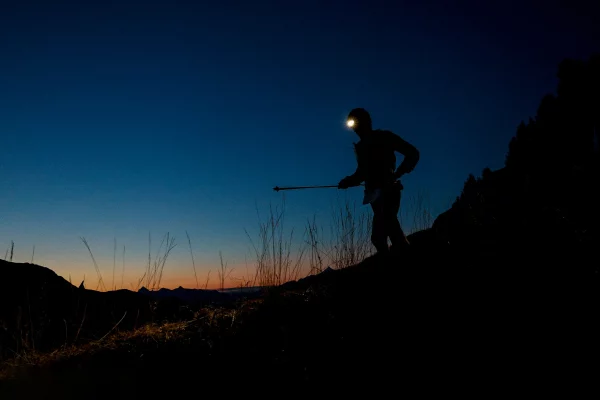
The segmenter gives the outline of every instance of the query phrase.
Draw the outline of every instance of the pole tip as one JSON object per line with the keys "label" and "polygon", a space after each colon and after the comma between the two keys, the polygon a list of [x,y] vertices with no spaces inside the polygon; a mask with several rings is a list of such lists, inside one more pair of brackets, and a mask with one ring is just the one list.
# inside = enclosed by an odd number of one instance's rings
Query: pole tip
{"label": "pole tip", "polygon": [[277,192],[281,189],[277,186],[272,189]]}

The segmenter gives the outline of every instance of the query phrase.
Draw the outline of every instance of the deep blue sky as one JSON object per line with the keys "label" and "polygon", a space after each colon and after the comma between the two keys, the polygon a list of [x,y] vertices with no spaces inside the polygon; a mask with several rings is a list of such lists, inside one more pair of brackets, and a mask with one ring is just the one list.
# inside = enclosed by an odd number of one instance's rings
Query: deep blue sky
{"label": "deep blue sky", "polygon": [[[468,174],[502,167],[509,140],[520,121],[534,115],[541,96],[555,89],[557,63],[565,57],[587,57],[599,48],[598,13],[572,2],[543,1],[544,9],[526,1],[478,2],[350,2],[181,2],[81,1],[33,2],[18,0],[0,3],[0,250],[15,240],[17,261],[28,261],[35,244],[36,261],[76,280],[95,274],[79,236],[88,238],[106,276],[112,268],[113,237],[126,247],[131,282],[140,275],[149,231],[156,237],[170,230],[179,243],[166,278],[171,287],[192,277],[184,231],[189,231],[203,276],[215,264],[220,249],[233,266],[242,264],[249,245],[243,228],[256,229],[256,205],[261,210],[282,197],[272,191],[272,186],[333,184],[354,171],[353,133],[343,128],[344,117],[352,107],[365,107],[371,112],[375,127],[392,130],[419,148],[422,159],[413,173],[404,179],[406,206],[411,195],[427,194],[433,214],[443,211],[459,193]],[[361,200],[360,188],[340,192],[334,189],[286,193],[289,224],[302,231],[304,221],[315,214],[325,225],[330,207],[339,199]]]}

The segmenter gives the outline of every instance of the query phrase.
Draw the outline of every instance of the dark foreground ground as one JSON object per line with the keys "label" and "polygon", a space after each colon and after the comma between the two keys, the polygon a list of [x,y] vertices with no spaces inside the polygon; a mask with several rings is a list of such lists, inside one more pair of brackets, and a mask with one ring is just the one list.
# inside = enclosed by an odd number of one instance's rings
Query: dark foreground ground
{"label": "dark foreground ground", "polygon": [[261,298],[239,302],[235,306],[203,308],[185,321],[151,325],[136,332],[118,332],[100,340],[76,347],[66,347],[18,367],[5,368],[0,399],[42,399],[198,397],[213,394],[229,396],[238,391],[250,395],[293,396],[306,391],[318,396],[328,390],[373,396],[405,394],[427,395],[431,393],[486,395],[492,393],[525,394],[521,386],[549,388],[576,374],[580,384],[596,377],[599,305],[596,274],[591,269],[575,267],[587,261],[568,257],[534,255],[515,264],[509,254],[481,255],[467,262],[449,252],[427,249],[396,259],[371,258],[354,267],[338,271],[332,271],[272,290]]}

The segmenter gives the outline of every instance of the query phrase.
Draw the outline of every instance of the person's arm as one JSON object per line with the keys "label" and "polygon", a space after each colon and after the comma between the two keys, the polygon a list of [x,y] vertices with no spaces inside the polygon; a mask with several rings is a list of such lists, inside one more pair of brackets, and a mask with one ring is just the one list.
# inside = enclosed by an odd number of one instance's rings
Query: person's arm
{"label": "person's arm", "polygon": [[[350,187],[359,186],[365,179],[364,174],[359,164],[353,174],[346,177],[341,180],[338,185],[338,188],[345,189]],[[358,151],[355,144],[355,153]],[[358,156],[357,159],[358,162]]]}
{"label": "person's arm", "polygon": [[346,180],[346,181],[349,187],[358,186],[364,181],[364,175],[361,170],[360,166],[357,166],[356,171],[351,175],[343,179]]}
{"label": "person's arm", "polygon": [[394,151],[398,152],[404,156],[404,158],[402,162],[396,170],[395,175],[398,178],[404,174],[412,172],[416,166],[418,162],[420,157],[420,153],[414,146],[403,139],[394,133],[390,132],[390,137]]}

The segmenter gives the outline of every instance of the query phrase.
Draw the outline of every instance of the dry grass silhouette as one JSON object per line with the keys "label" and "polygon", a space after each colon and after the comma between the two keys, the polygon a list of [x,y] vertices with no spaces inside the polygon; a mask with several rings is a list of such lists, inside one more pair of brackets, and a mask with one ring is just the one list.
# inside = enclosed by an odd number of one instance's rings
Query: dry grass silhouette
{"label": "dry grass silhouette", "polygon": [[417,193],[411,194],[403,198],[399,215],[399,219],[403,228],[408,223],[409,227],[405,233],[408,235],[420,231],[431,228],[433,224],[434,220],[431,210],[430,199],[426,192],[418,191]]}
{"label": "dry grass silhouette", "polygon": [[198,281],[194,257],[192,247],[191,240],[189,235],[187,231],[186,230],[186,234],[188,241],[190,252],[192,263],[193,270],[196,284],[196,288],[199,288]]}
{"label": "dry grass silhouette", "polygon": [[225,288],[225,283],[226,281],[230,276],[233,271],[233,270],[228,269],[228,265],[225,261],[224,263],[222,253],[220,250],[219,254],[220,264],[220,268],[218,271],[219,284],[220,290],[224,290]]}
{"label": "dry grass silhouette", "polygon": [[[245,228],[245,234],[249,238],[254,260],[253,271],[241,278],[232,277],[233,271],[227,267],[220,252],[220,264],[217,268],[219,289],[225,289],[229,278],[239,281],[241,287],[258,286],[276,286],[291,280],[297,280],[305,274],[314,274],[322,272],[327,267],[338,269],[354,265],[373,253],[373,248],[370,242],[372,219],[370,209],[366,208],[362,209],[354,202],[347,200],[338,203],[332,207],[329,222],[317,221],[316,215],[307,220],[303,238],[296,239],[296,229],[285,226],[285,199],[279,207],[270,206],[265,219],[261,220],[260,214],[257,209],[259,222],[257,239],[253,239]],[[144,273],[130,289],[138,290],[143,286],[150,290],[159,290],[168,257],[176,246],[174,238],[168,233],[163,236],[158,249],[153,258],[152,251],[152,237],[148,235],[148,257]],[[403,227],[409,222],[408,234],[431,227],[434,219],[430,210],[428,197],[421,192],[403,199],[399,217]],[[97,277],[96,291],[116,290],[116,273],[117,241],[115,237],[113,248],[113,266],[111,287],[107,288],[100,269],[89,243],[85,237],[80,237],[81,241],[89,252]],[[191,238],[187,230],[186,233],[196,288],[200,287]],[[124,283],[126,246],[122,246],[121,289]],[[5,254],[5,260],[12,261],[14,254],[14,242],[10,242]],[[211,271],[209,271],[202,287],[207,290],[210,283]],[[33,264],[35,249],[33,245],[31,258]]]}
{"label": "dry grass silhouette", "polygon": [[7,249],[4,258],[4,260],[13,262],[14,248],[14,241],[11,241],[11,243],[9,247]]}
{"label": "dry grass silhouette", "polygon": [[290,229],[288,233],[285,229],[285,199],[280,207],[269,206],[269,213],[264,221],[261,220],[260,215],[257,209],[259,221],[259,230],[257,244],[252,238],[246,229],[246,234],[250,241],[255,257],[255,285],[268,287],[280,285],[291,280],[297,280],[300,275],[306,249],[303,243],[298,246],[295,253],[293,252],[294,242],[294,229]]}
{"label": "dry grass silhouette", "polygon": [[[163,237],[153,259],[152,256],[152,247],[151,234],[149,233],[148,239],[149,243],[148,256],[148,260],[144,274],[139,279],[137,283],[136,292],[143,286],[150,290],[159,290],[162,279],[164,270],[168,257],[176,246],[174,237],[167,232]],[[107,291],[102,274],[88,241],[82,236],[81,240],[88,251],[92,260],[98,279],[96,290]],[[114,242],[113,265],[113,279],[111,290],[116,290],[115,282],[116,264],[116,238]],[[122,256],[122,266],[121,287],[123,287],[125,268],[125,247],[124,245]]]}
{"label": "dry grass silhouette", "polygon": [[151,257],[151,236],[149,233],[149,241],[148,262],[146,271],[138,282],[138,290],[142,285],[149,290],[156,290],[160,289],[164,268],[168,257],[173,249],[176,247],[175,238],[170,236],[168,232],[163,237],[153,260]]}
{"label": "dry grass silhouette", "polygon": [[321,226],[317,224],[315,216],[307,222],[306,231],[306,243],[309,248],[309,268],[311,274],[322,272],[328,266],[335,269],[344,268],[355,264],[372,254],[372,247],[370,241],[371,219],[367,212],[359,212],[355,204],[347,200],[343,203],[339,203],[332,209],[328,232]]}
{"label": "dry grass silhouette", "polygon": [[[253,239],[247,229],[245,232],[252,245],[254,258],[252,267],[247,267],[246,276],[238,280],[240,288],[252,286],[272,287],[300,278],[307,274],[318,274],[328,267],[339,269],[357,264],[373,253],[370,241],[371,221],[371,210],[367,207],[362,208],[347,200],[332,206],[329,222],[318,221],[316,216],[307,221],[303,237],[295,238],[295,230],[285,224],[285,201],[278,207],[270,206],[265,219],[261,219],[259,213],[258,239]],[[175,334],[181,327],[180,323],[161,326],[144,326],[130,332],[119,331],[119,324],[127,315],[117,315],[114,327],[100,334],[95,342],[78,342],[79,332],[86,321],[86,310],[84,308],[74,341],[48,354],[38,353],[29,339],[24,338],[10,363],[22,365],[36,365],[57,357],[67,357],[87,351],[114,346],[119,342],[140,336],[158,338]],[[176,246],[174,238],[168,233],[163,236],[157,249],[152,250],[152,237],[148,235],[148,258],[145,272],[139,280],[137,290],[143,285],[149,290],[159,290],[168,257]],[[411,231],[427,228],[432,224],[426,196],[418,195],[410,198],[408,209],[404,214],[412,217],[413,225]],[[224,291],[229,280],[237,280],[232,275],[233,271],[225,260],[223,253],[219,252],[219,264],[217,268],[218,288]],[[101,272],[88,241],[82,237],[82,241],[89,253],[98,278],[98,289],[107,290]],[[200,287],[190,235],[186,232],[196,287]],[[116,239],[113,248],[113,288],[116,272]],[[125,270],[125,246],[123,246],[121,287]],[[209,270],[203,286],[208,289],[211,274]],[[14,244],[12,242],[6,256],[13,252]],[[34,337],[32,332],[21,332],[27,336]],[[35,328],[30,323],[30,330]]]}
{"label": "dry grass silhouette", "polygon": [[93,263],[98,279],[96,290],[100,289],[106,291],[106,287],[103,280],[102,275],[99,268],[92,251],[87,241],[84,237],[80,237],[81,240],[87,249],[89,253]]}

